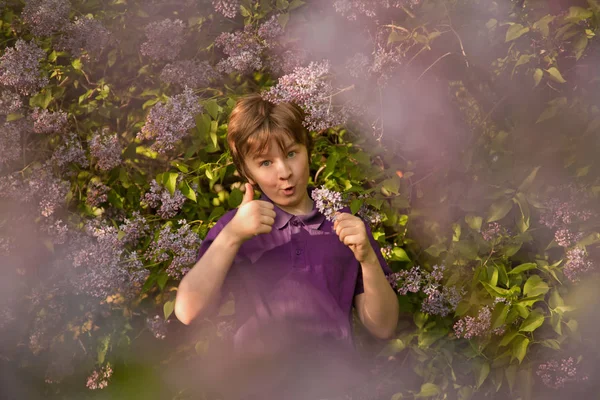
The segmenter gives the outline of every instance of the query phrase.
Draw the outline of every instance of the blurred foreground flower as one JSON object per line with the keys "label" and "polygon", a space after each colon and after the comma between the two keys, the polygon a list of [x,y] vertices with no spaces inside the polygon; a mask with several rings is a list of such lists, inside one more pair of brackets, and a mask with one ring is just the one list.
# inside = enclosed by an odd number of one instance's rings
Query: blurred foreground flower
{"label": "blurred foreground flower", "polygon": [[112,375],[113,371],[109,363],[105,365],[105,366],[93,371],[93,372],[87,379],[86,387],[91,390],[102,389],[108,386],[109,379]]}
{"label": "blurred foreground flower", "polygon": [[575,361],[572,356],[568,358],[565,358],[559,361],[555,360],[551,360],[538,366],[536,373],[547,387],[554,389],[558,389],[564,387],[566,383],[588,381],[588,376],[580,372],[575,365]]}

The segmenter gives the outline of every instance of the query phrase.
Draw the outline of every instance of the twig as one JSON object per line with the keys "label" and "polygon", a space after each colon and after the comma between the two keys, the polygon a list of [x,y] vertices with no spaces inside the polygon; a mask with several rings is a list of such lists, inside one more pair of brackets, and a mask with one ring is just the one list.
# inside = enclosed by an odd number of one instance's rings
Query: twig
{"label": "twig", "polygon": [[388,27],[393,29],[397,29],[407,33],[409,33],[411,32],[407,29],[403,27],[391,24],[387,24],[389,25],[383,25],[384,27]]}
{"label": "twig", "polygon": [[458,39],[461,50],[461,52],[463,55],[465,59],[465,63],[467,68],[469,68],[469,65],[466,53],[464,49],[463,43],[459,35],[458,34],[451,25],[444,25],[446,24],[440,26],[448,26],[453,33],[454,33],[457,38]]}
{"label": "twig", "polygon": [[435,61],[419,76],[415,82],[418,82],[424,74],[428,72],[435,64],[445,57],[453,53],[449,52],[440,57]]}

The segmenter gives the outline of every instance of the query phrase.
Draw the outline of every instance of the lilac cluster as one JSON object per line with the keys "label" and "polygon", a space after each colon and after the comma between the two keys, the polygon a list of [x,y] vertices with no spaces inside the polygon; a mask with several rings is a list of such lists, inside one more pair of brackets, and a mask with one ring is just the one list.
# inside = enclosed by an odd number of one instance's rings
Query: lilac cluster
{"label": "lilac cluster", "polygon": [[562,247],[569,247],[572,245],[582,237],[582,233],[576,233],[567,228],[561,228],[555,231],[555,240],[558,245]]}
{"label": "lilac cluster", "polygon": [[152,208],[158,208],[157,214],[164,219],[169,219],[175,216],[181,208],[186,199],[179,189],[176,189],[172,196],[167,189],[160,186],[156,180],[151,181],[150,191],[144,194],[141,200]]}
{"label": "lilac cluster", "polygon": [[131,219],[125,218],[123,222],[118,229],[124,233],[122,240],[125,244],[129,244],[136,245],[140,239],[147,235],[150,231],[150,227],[145,219],[138,211],[134,211]]}
{"label": "lilac cluster", "polygon": [[4,237],[0,236],[0,255],[3,256],[11,255],[15,248],[15,241],[14,237]]}
{"label": "lilac cluster", "polygon": [[62,111],[52,112],[46,109],[40,109],[36,107],[31,115],[33,122],[33,132],[40,134],[46,134],[59,133],[63,131],[67,124],[67,114]]}
{"label": "lilac cluster", "polygon": [[412,7],[419,4],[420,0],[336,0],[333,4],[334,10],[351,21],[355,21],[360,16],[365,16],[371,18],[378,17],[378,10],[386,11],[392,8]]}
{"label": "lilac cluster", "polygon": [[369,68],[369,72],[375,74],[379,75],[378,84],[383,85],[387,82],[391,74],[401,63],[402,59],[395,49],[387,50],[378,44],[377,49],[374,53],[373,63]]}
{"label": "lilac cluster", "polygon": [[140,48],[141,53],[155,61],[164,60],[170,61],[175,59],[180,52],[185,42],[184,32],[185,28],[184,22],[178,19],[174,20],[168,18],[163,20],[150,23],[145,28],[145,33],[147,41],[142,44]]}
{"label": "lilac cluster", "polygon": [[183,93],[168,99],[167,103],[160,103],[155,105],[147,116],[145,124],[137,136],[138,139],[154,139],[155,141],[150,148],[160,153],[164,153],[174,148],[176,143],[188,134],[188,131],[195,126],[195,122],[194,115],[202,112],[203,108],[199,103],[199,99],[190,88],[186,88]]}
{"label": "lilac cluster", "polygon": [[14,47],[8,48],[0,58],[0,85],[9,86],[21,94],[28,95],[37,91],[48,84],[48,78],[42,75],[40,67],[40,60],[46,58],[46,53],[33,42],[28,42],[18,39]]}
{"label": "lilac cluster", "polygon": [[122,146],[120,145],[118,135],[115,133],[111,134],[107,128],[103,128],[102,130],[95,132],[89,142],[90,152],[92,156],[96,159],[96,164],[99,169],[107,171],[112,169],[121,164],[121,160]]}
{"label": "lilac cluster", "polygon": [[577,209],[577,205],[580,204],[581,193],[572,188],[571,190],[570,198],[565,201],[555,198],[552,199],[546,203],[546,209],[540,214],[540,223],[551,229],[564,227],[573,223],[581,221],[586,222],[592,215],[591,210],[585,209]]}
{"label": "lilac cluster", "polygon": [[459,291],[456,287],[444,287],[441,282],[443,278],[443,272],[446,266],[440,266],[434,265],[432,272],[422,271],[419,266],[414,266],[409,270],[404,270],[391,274],[387,278],[390,283],[395,290],[402,295],[406,295],[409,292],[415,293],[422,291],[426,296],[421,306],[421,311],[427,314],[445,316],[454,311],[464,294],[464,290]]}
{"label": "lilac cluster", "polygon": [[489,242],[495,239],[501,234],[502,230],[502,229],[501,225],[496,222],[491,222],[493,223],[489,223],[485,229],[481,230],[481,236],[482,234],[484,240]]}
{"label": "lilac cluster", "polygon": [[100,207],[100,205],[108,200],[107,194],[110,190],[110,188],[101,182],[95,181],[91,181],[88,185],[86,199],[86,203],[92,207]]}
{"label": "lilac cluster", "polygon": [[85,53],[91,58],[98,59],[102,52],[111,42],[111,33],[103,26],[101,22],[93,18],[87,16],[85,17],[76,17],[74,22],[68,25],[64,30],[64,35],[61,37],[57,46],[59,49],[68,51],[72,57],[79,58]]}
{"label": "lilac cluster", "polygon": [[279,75],[290,74],[297,68],[301,67],[306,61],[307,57],[307,53],[301,49],[288,49],[281,52],[269,52],[269,56],[265,65],[270,72],[275,75]]}
{"label": "lilac cluster", "polygon": [[168,330],[168,325],[171,321],[166,321],[161,317],[158,314],[153,317],[146,317],[146,326],[152,334],[156,339],[165,340]]}
{"label": "lilac cluster", "polygon": [[551,360],[538,366],[536,373],[547,387],[554,389],[558,389],[564,387],[566,383],[587,381],[588,377],[586,374],[578,373],[573,356],[568,358],[565,358],[559,361],[555,360]]}
{"label": "lilac cluster", "polygon": [[39,201],[39,210],[42,216],[47,217],[51,216],[56,210],[62,206],[70,189],[70,183],[54,177],[46,172],[41,172],[38,174],[32,175],[28,182],[30,191],[36,196]]}
{"label": "lilac cluster", "polygon": [[109,364],[104,365],[106,366],[100,368],[93,371],[91,375],[87,378],[86,387],[91,390],[102,389],[108,386],[109,379],[112,375],[113,371]]}
{"label": "lilac cluster", "polygon": [[385,246],[381,247],[381,252],[384,257],[384,258],[388,260],[392,258],[393,254],[393,249],[392,245],[386,244]]}
{"label": "lilac cluster", "polygon": [[328,221],[335,221],[335,213],[344,208],[345,204],[340,193],[332,190],[327,189],[324,185],[319,188],[316,188],[312,190],[311,196],[315,203],[316,208],[325,216]]}
{"label": "lilac cluster", "polygon": [[0,168],[20,159],[22,156],[21,133],[20,125],[17,120],[13,122],[7,122],[1,125],[0,126]]}
{"label": "lilac cluster", "polygon": [[222,73],[228,74],[234,72],[241,74],[246,74],[254,71],[259,70],[263,67],[262,54],[266,46],[257,36],[254,28],[250,25],[246,25],[244,30],[232,33],[228,32],[224,32],[215,39],[215,46],[223,49],[223,53],[227,55],[228,57],[217,62],[217,69]]}
{"label": "lilac cluster", "polygon": [[170,226],[166,226],[160,231],[158,239],[150,245],[145,255],[147,259],[157,262],[164,262],[172,259],[166,271],[169,276],[175,279],[180,279],[189,271],[191,266],[195,263],[198,248],[202,241],[197,234],[191,230],[190,225],[183,221],[182,226],[173,233]]}
{"label": "lilac cluster", "polygon": [[272,47],[274,44],[274,42],[270,42],[280,37],[285,33],[280,23],[277,15],[273,15],[270,19],[264,22],[258,29],[257,33],[259,37],[265,41],[267,47]]}
{"label": "lilac cluster", "polygon": [[581,276],[588,273],[594,269],[594,265],[588,258],[584,249],[583,248],[575,247],[567,252],[567,263],[563,269],[563,273],[572,283],[579,282]]}
{"label": "lilac cluster", "polygon": [[64,137],[64,143],[56,149],[51,158],[51,162],[58,166],[63,171],[73,164],[77,164],[82,168],[87,168],[89,165],[89,161],[85,151],[82,146],[77,134],[71,132]]}
{"label": "lilac cluster", "polygon": [[160,73],[160,78],[163,82],[181,87],[198,88],[206,86],[210,81],[219,77],[219,75],[209,63],[205,61],[181,60],[166,65]]}
{"label": "lilac cluster", "polygon": [[355,54],[346,61],[344,67],[348,72],[351,77],[356,79],[363,78],[369,72],[370,61],[369,57],[364,54],[360,52]]}
{"label": "lilac cluster", "polygon": [[309,130],[320,131],[345,123],[349,116],[349,110],[344,107],[334,112],[331,102],[334,92],[332,85],[326,78],[330,70],[330,64],[327,60],[322,62],[311,62],[308,67],[298,67],[290,74],[285,75],[279,78],[277,85],[262,93],[264,99],[273,103],[292,102],[301,107],[306,113],[306,117],[303,123]]}
{"label": "lilac cluster", "polygon": [[71,6],[69,0],[27,0],[21,15],[23,20],[29,27],[34,35],[41,36],[50,36],[64,26],[69,23],[69,14]]}
{"label": "lilac cluster", "polygon": [[23,103],[20,95],[11,91],[7,90],[2,90],[0,93],[0,115],[7,115],[13,113],[15,113],[19,111],[23,105]]}
{"label": "lilac cluster", "polygon": [[[382,217],[380,213],[371,208],[364,202],[357,213],[363,220],[367,221],[372,225],[376,225],[382,221]],[[369,198],[372,196],[365,194],[363,194],[358,196],[359,199],[364,199]]]}
{"label": "lilac cluster", "polygon": [[39,230],[47,234],[52,240],[53,244],[63,244],[66,242],[69,231],[67,224],[63,223],[61,219],[56,220],[52,217],[42,220]]}
{"label": "lilac cluster", "polygon": [[217,335],[221,338],[228,338],[232,336],[235,332],[235,324],[234,320],[229,320],[231,321],[221,321],[217,323],[216,327],[217,331]]}
{"label": "lilac cluster", "polygon": [[219,13],[228,18],[235,18],[237,14],[240,4],[239,0],[212,0],[212,4],[215,10]]}
{"label": "lilac cluster", "polygon": [[489,306],[484,306],[479,311],[477,317],[467,316],[457,321],[454,326],[455,335],[459,338],[471,339],[472,338],[486,335],[490,331],[491,325],[491,311]]}

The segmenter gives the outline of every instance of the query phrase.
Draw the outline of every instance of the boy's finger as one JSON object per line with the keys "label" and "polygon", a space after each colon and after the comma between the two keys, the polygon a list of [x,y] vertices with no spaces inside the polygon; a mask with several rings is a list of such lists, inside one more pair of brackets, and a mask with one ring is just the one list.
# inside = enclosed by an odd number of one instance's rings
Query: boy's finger
{"label": "boy's finger", "polygon": [[243,199],[241,204],[239,205],[241,206],[253,200],[254,196],[254,191],[251,184],[247,183],[245,183],[245,191]]}

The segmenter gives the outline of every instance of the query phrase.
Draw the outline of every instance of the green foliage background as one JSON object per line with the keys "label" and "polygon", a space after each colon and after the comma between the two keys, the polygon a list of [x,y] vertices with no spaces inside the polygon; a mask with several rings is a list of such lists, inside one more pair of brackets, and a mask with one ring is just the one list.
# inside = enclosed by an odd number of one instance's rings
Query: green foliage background
{"label": "green foliage background", "polygon": [[[553,232],[538,222],[548,200],[560,195],[561,183],[572,183],[596,203],[599,191],[597,155],[600,111],[598,107],[597,32],[600,8],[595,1],[557,9],[544,0],[508,4],[471,0],[440,1],[428,0],[388,24],[388,46],[400,48],[405,59],[391,87],[411,94],[433,81],[453,113],[437,117],[456,120],[465,134],[452,148],[426,152],[431,125],[405,126],[396,139],[388,127],[375,137],[358,121],[323,132],[314,132],[315,146],[311,162],[311,184],[347,193],[372,194],[367,203],[386,217],[373,230],[375,240],[392,249],[388,261],[394,272],[418,265],[427,270],[438,263],[446,266],[445,285],[463,285],[467,293],[455,313],[444,318],[421,313],[422,293],[399,296],[402,315],[397,337],[385,344],[374,342],[357,326],[360,346],[380,349],[378,361],[383,366],[379,376],[388,389],[385,398],[533,398],[547,394],[534,372],[543,360],[574,355],[582,368],[597,361],[598,348],[590,335],[597,280],[595,274],[574,286],[561,273],[566,261],[565,250],[554,242]],[[42,66],[51,83],[29,99],[29,107],[66,111],[79,139],[89,138],[94,130],[105,127],[117,133],[124,148],[122,165],[110,171],[72,167],[70,194],[65,204],[70,227],[99,216],[110,220],[110,208],[129,217],[138,210],[150,220],[155,232],[184,218],[202,238],[223,213],[241,203],[240,181],[225,145],[228,116],[238,96],[272,86],[277,80],[265,70],[248,76],[232,75],[212,87],[196,88],[205,112],[196,117],[196,126],[175,151],[163,156],[136,138],[151,107],[178,92],[157,79],[161,66],[139,55],[139,44],[145,40],[143,26],[165,16],[185,20],[188,38],[184,52],[215,64],[221,56],[212,42],[219,33],[261,22],[278,12],[280,24],[309,20],[312,10],[323,5],[295,0],[243,2],[243,20],[227,20],[214,13],[208,0],[194,5],[113,0],[109,1],[73,1],[73,15],[90,14],[103,22],[117,40],[98,60],[74,57],[53,49],[53,38],[33,38],[18,18],[23,4],[9,2],[0,14],[1,53],[19,38],[35,40],[48,54]],[[192,334],[172,316],[177,283],[164,272],[169,262],[146,266],[152,271],[139,298],[132,302],[111,299],[108,315],[91,317],[83,325],[66,322],[47,352],[32,355],[24,349],[3,355],[8,364],[28,373],[47,396],[102,396],[84,388],[85,377],[95,367],[111,363],[115,372],[107,391],[117,398],[168,396],[186,399],[185,387],[167,394],[149,384],[159,371],[180,360],[202,355],[214,340],[220,340],[215,324],[232,319],[233,303],[228,303],[214,320],[205,320]],[[180,189],[188,197],[180,213],[170,221],[162,220],[139,202],[153,178],[170,190]],[[88,350],[71,377],[58,384],[43,383],[43,373],[53,349],[77,341]],[[476,314],[482,306],[493,306],[492,328],[506,327],[504,333],[466,340],[454,337],[452,327],[459,318]],[[57,136],[25,136],[23,160],[15,170],[25,177],[60,144]],[[571,227],[582,235],[577,244],[592,256],[598,254],[599,221],[596,215],[584,224]],[[157,342],[144,328],[144,317],[158,312],[171,321],[169,335],[164,342]],[[98,180],[111,187],[107,204],[101,210],[85,204],[85,193],[91,180]],[[508,230],[492,242],[482,239],[481,231],[489,223],[497,221]],[[357,90],[377,95],[382,89],[371,82],[355,82]],[[49,238],[41,238],[51,255],[61,251]],[[407,140],[423,134],[424,146],[407,146]],[[156,235],[132,250],[145,251]],[[30,316],[45,312],[43,305],[29,310]],[[497,297],[510,301],[492,305]],[[25,117],[9,114],[8,121]]]}

